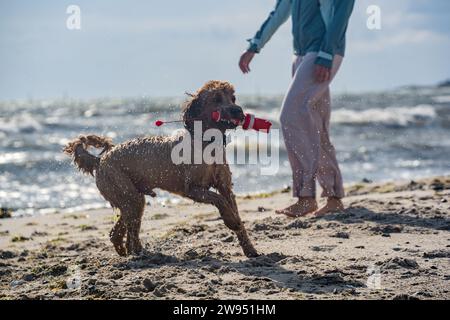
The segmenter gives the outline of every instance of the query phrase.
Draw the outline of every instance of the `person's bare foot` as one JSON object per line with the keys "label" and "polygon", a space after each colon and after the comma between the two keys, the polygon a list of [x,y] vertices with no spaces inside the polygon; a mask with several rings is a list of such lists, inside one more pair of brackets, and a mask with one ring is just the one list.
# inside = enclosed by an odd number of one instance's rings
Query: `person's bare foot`
{"label": "person's bare foot", "polygon": [[331,197],[327,199],[327,203],[322,207],[314,212],[315,217],[320,217],[333,212],[339,212],[344,210],[344,205],[341,200],[341,199],[333,197]]}
{"label": "person's bare foot", "polygon": [[289,217],[296,218],[296,217],[300,217],[313,212],[318,209],[317,204],[315,198],[309,197],[302,197],[294,204],[284,209],[280,210],[276,210],[277,215],[278,214],[283,214]]}

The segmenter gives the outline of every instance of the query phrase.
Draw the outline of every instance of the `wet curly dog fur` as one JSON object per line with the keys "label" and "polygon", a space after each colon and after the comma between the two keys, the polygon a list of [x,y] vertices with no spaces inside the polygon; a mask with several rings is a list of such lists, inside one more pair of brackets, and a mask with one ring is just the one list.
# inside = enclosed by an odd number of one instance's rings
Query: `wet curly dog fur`
{"label": "wet curly dog fur", "polygon": [[[232,187],[231,173],[223,151],[223,162],[208,164],[203,161],[199,164],[174,164],[171,158],[172,148],[182,141],[179,136],[155,136],[134,139],[114,146],[110,139],[94,135],[82,135],[65,146],[64,152],[72,157],[75,164],[82,172],[94,176],[98,188],[103,197],[115,208],[119,209],[121,215],[110,232],[110,239],[119,255],[139,254],[142,250],[139,234],[145,206],[145,195],[156,196],[153,190],[159,188],[191,199],[197,202],[211,204],[217,207],[226,226],[235,232],[245,255],[249,257],[257,255],[239,215]],[[201,121],[203,132],[209,129],[218,129],[223,136],[226,130],[237,127],[233,122],[225,120],[217,122],[211,119],[212,111],[218,111],[228,119],[243,119],[244,115],[241,108],[236,104],[233,86],[227,82],[217,81],[209,81],[195,93],[190,96],[183,109],[183,121],[190,138],[194,140],[194,120]],[[104,148],[98,157],[88,152],[89,147]],[[202,150],[212,142],[202,141]]]}

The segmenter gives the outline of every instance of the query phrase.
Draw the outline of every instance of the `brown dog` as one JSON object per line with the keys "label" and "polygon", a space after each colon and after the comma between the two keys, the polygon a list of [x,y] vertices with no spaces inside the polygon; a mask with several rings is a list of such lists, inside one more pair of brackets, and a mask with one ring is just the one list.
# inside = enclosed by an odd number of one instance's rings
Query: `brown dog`
{"label": "brown dog", "polygon": [[[227,227],[234,231],[246,256],[250,257],[257,256],[257,252],[249,239],[245,228],[239,216],[232,185],[231,173],[225,158],[225,148],[222,144],[224,162],[208,164],[203,161],[199,164],[175,164],[171,159],[172,148],[180,142],[180,137],[158,136],[134,139],[115,146],[106,138],[93,135],[81,136],[68,144],[64,149],[65,153],[73,156],[74,162],[82,172],[95,176],[97,186],[101,194],[113,207],[120,209],[120,217],[110,233],[110,238],[119,255],[138,254],[143,249],[138,236],[145,205],[145,195],[155,196],[153,189],[158,188],[189,198],[197,202],[212,204],[217,207]],[[234,88],[230,83],[218,81],[209,81],[188,100],[183,111],[184,126],[194,139],[194,120],[201,120],[203,132],[209,129],[218,129],[224,136],[226,129],[233,129],[237,126],[232,122],[225,120],[217,122],[211,119],[212,111],[218,111],[227,119],[243,119],[244,115],[242,109],[235,103]],[[86,151],[90,146],[104,149],[98,158]],[[212,142],[202,142],[202,150]],[[212,187],[219,192],[210,191]],[[123,243],[126,235],[126,245]]]}

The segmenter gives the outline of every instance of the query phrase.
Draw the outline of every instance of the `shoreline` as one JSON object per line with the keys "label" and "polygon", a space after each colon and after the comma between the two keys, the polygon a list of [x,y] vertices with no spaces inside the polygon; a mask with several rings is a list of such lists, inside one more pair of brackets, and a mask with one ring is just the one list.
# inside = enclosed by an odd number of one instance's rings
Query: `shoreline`
{"label": "shoreline", "polygon": [[[6,207],[1,207],[0,220],[5,219],[13,218],[13,219],[29,217],[39,217],[56,214],[56,215],[65,214],[77,214],[81,212],[92,212],[106,210],[113,210],[107,202],[103,199],[104,207],[99,203],[93,204],[89,207],[83,208],[83,205],[65,208],[43,208],[38,210],[43,212],[38,212],[33,214],[29,213],[24,213],[18,214],[16,213],[26,209],[14,209]],[[443,174],[445,175],[431,176],[420,176],[413,179],[403,179],[395,180],[389,179],[378,181],[374,181],[364,178],[362,181],[346,183],[344,185],[346,193],[346,197],[352,195],[349,191],[353,193],[358,186],[378,185],[382,186],[396,184],[405,184],[416,181],[429,180],[429,179],[450,177],[450,175]],[[193,203],[191,200],[175,195],[168,193],[171,196],[164,195],[162,200],[160,194],[155,198],[153,198],[146,196],[147,201],[146,206],[155,205],[159,206],[185,204]],[[291,192],[291,186],[287,184],[287,186],[270,189],[263,191],[258,191],[235,193],[237,199],[243,199],[273,196],[280,193]],[[321,191],[320,185],[317,192],[317,199],[320,200],[319,196]]]}
{"label": "shoreline", "polygon": [[[142,256],[122,258],[116,255],[108,236],[114,217],[110,208],[70,213],[56,213],[0,219],[0,299],[232,299],[450,299],[450,272],[449,268],[450,248],[450,175],[417,180],[413,182],[359,183],[347,186],[344,202],[347,208],[343,213],[329,215],[323,218],[310,217],[294,219],[275,215],[274,210],[292,203],[291,193],[287,190],[256,194],[241,195],[237,197],[241,217],[255,246],[262,255],[249,260],[243,255],[235,237],[223,224],[216,209],[212,206],[195,204],[191,201],[174,204],[148,206],[144,215],[141,238],[146,250]],[[380,288],[371,288],[373,279],[380,279]],[[80,286],[74,287],[70,284],[69,279],[79,279]]]}

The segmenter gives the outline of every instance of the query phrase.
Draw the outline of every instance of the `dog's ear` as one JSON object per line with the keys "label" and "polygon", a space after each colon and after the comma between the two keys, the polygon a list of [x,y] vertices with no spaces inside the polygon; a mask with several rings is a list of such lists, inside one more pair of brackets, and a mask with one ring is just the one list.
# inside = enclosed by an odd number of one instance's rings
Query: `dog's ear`
{"label": "dog's ear", "polygon": [[183,115],[184,127],[192,134],[193,134],[194,126],[194,120],[198,118],[200,115],[202,111],[202,104],[199,95],[195,95],[197,96],[191,95],[191,99],[185,104],[183,111]]}

